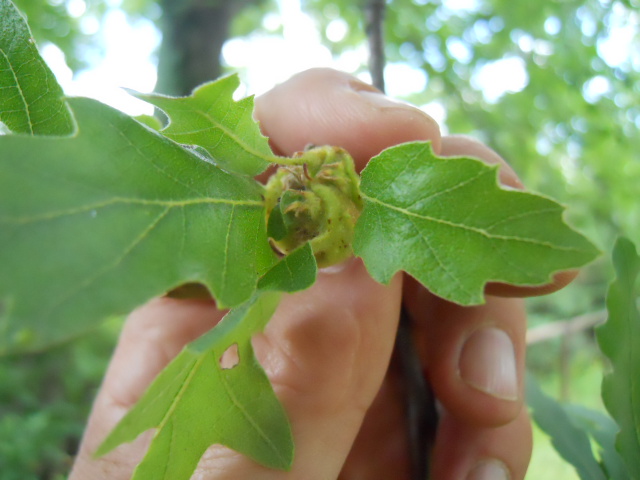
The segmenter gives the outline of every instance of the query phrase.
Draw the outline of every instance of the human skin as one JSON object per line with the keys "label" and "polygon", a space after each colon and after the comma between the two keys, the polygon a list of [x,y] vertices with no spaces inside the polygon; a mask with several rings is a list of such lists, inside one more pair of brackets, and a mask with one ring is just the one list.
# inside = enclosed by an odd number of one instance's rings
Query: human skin
{"label": "human skin", "polygon": [[[414,319],[420,359],[441,406],[441,419],[432,458],[433,480],[523,479],[531,453],[531,432],[523,395],[526,320],[522,300],[516,297],[544,293],[563,287],[575,273],[560,273],[550,285],[538,288],[518,288],[501,285],[488,285],[485,305],[464,308],[435,297],[413,281],[398,273],[387,287],[373,281],[360,261],[353,259],[320,272],[316,284],[306,291],[286,296],[264,331],[253,339],[255,351],[291,421],[296,451],[293,466],[289,472],[270,470],[222,446],[211,446],[201,461],[193,479],[410,480],[409,461],[398,368],[390,363],[402,300]],[[349,75],[326,69],[315,69],[299,74],[256,100],[256,116],[276,152],[289,155],[309,145],[339,145],[351,153],[359,169],[384,148],[410,140],[431,140],[436,153],[447,156],[471,154],[487,162],[501,164],[500,182],[514,188],[523,188],[513,171],[496,153],[468,137],[442,136],[435,121],[414,107],[394,101]],[[223,316],[212,301],[164,298],[155,299],[132,313],[127,320],[92,411],[70,480],[128,480],[136,464],[142,459],[150,438],[149,432],[96,460],[91,454],[167,363],[189,342],[214,326]]]}

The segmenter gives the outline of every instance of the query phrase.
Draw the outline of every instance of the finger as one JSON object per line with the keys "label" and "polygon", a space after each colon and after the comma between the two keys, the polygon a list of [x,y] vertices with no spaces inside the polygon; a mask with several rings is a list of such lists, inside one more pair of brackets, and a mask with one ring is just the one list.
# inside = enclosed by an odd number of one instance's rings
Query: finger
{"label": "finger", "polygon": [[295,456],[291,471],[286,473],[267,469],[228,449],[218,446],[208,449],[200,463],[198,478],[222,480],[249,478],[255,480],[289,478],[337,478],[365,415],[381,385],[390,358],[397,323],[402,280],[398,275],[389,286],[381,285],[371,279],[361,261],[352,260],[339,272],[321,272],[315,285],[311,289],[285,298],[262,334],[255,335],[253,342],[257,357],[267,373],[276,394],[283,404],[291,423],[295,446]]}
{"label": "finger", "polygon": [[[461,135],[444,136],[441,141],[441,156],[470,156],[480,159],[486,163],[499,165],[499,179],[501,184],[508,187],[518,189],[524,189],[523,185],[515,172],[505,160],[484,144],[470,137]],[[543,286],[524,287],[498,283],[490,283],[485,288],[486,294],[511,297],[525,297],[549,294],[563,288],[576,278],[578,272],[573,270],[556,273],[551,282]]]}
{"label": "finger", "polygon": [[407,426],[406,397],[407,393],[402,370],[395,351],[389,369],[383,383],[366,415],[341,473],[340,480],[358,479],[375,480],[384,480],[388,479],[403,480],[411,478],[411,467],[409,455],[410,447]]}
{"label": "finger", "polygon": [[387,147],[409,141],[430,139],[436,152],[440,150],[440,136],[438,124],[425,113],[415,107],[395,101],[385,96],[373,87],[362,82],[350,75],[330,69],[314,69],[299,74],[256,100],[256,115],[273,146],[280,153],[290,155],[310,144],[339,146],[346,149],[354,158],[359,169],[363,168],[369,159]]}
{"label": "finger", "polygon": [[470,156],[479,159],[488,164],[499,166],[499,179],[501,184],[516,189],[524,189],[523,185],[510,165],[500,156],[494,151],[482,143],[468,136],[462,135],[451,135],[442,137],[441,144],[441,155],[446,157],[457,156]]}
{"label": "finger", "polygon": [[93,453],[111,430],[135,403],[158,373],[176,356],[183,346],[210,329],[221,319],[223,312],[216,309],[214,302],[194,300],[178,300],[167,298],[158,298],[133,312],[126,321],[108,369],[94,404],[72,473],[69,480],[92,478],[116,480],[129,479],[134,467],[142,459],[150,438],[148,434],[144,434],[132,444],[123,445],[101,458],[93,459]]}
{"label": "finger", "polygon": [[524,408],[514,421],[504,426],[493,428],[481,428],[473,427],[459,421],[445,412],[442,416],[433,454],[432,477],[441,480],[482,480],[486,479],[499,480],[520,480],[524,478],[530,460],[532,445],[531,424],[527,413]]}
{"label": "finger", "polygon": [[[475,432],[507,425],[519,418],[522,411],[522,371],[524,367],[524,313],[521,299],[489,298],[486,306],[468,308],[455,305],[432,296],[420,296],[410,295],[406,305],[414,313],[416,338],[433,388],[444,406],[452,411],[448,413],[449,421],[439,424],[438,434],[441,438],[444,427],[450,446],[455,444],[459,455],[454,461],[468,465],[475,457],[464,458],[464,452],[471,454],[477,446],[473,437],[463,432],[465,428]],[[344,469],[345,478],[366,478],[371,480],[394,479],[410,479],[405,405],[402,397],[406,394],[399,372],[394,370],[393,365],[367,415]],[[515,436],[504,457],[509,460],[509,452],[513,453],[516,466],[530,447],[527,439]],[[440,454],[447,449],[441,448],[432,455],[433,462],[441,462]],[[501,354],[496,350],[514,344]],[[483,333],[483,329],[489,329],[488,340]],[[413,288],[425,289],[415,282]],[[405,285],[405,295],[411,286]],[[453,432],[447,425],[455,425]],[[454,432],[462,432],[457,438]],[[503,341],[506,334],[510,340]],[[506,380],[499,375],[508,376]]]}
{"label": "finger", "polygon": [[[397,275],[388,287],[372,280],[361,261],[354,260],[340,273],[322,273],[314,289],[287,298],[263,334],[255,339],[256,352],[268,373],[277,394],[283,403],[292,423],[296,445],[296,454],[291,478],[337,478],[367,412],[379,390],[388,366],[394,342],[401,296],[401,277]],[[257,470],[244,477],[230,475],[229,478],[261,478],[262,470]]]}
{"label": "finger", "polygon": [[477,426],[496,426],[505,424],[515,419],[521,409],[523,400],[523,382],[525,362],[525,344],[526,320],[523,301],[519,299],[494,297],[487,297],[485,305],[464,307],[434,297],[410,295],[407,304],[416,321],[416,333],[427,368],[427,374],[436,395],[447,411],[459,420]]}
{"label": "finger", "polygon": [[[327,272],[321,272],[314,288],[284,300],[263,334],[253,339],[256,353],[291,421],[296,445],[296,455],[292,474],[303,477],[310,471],[319,472],[319,478],[336,478],[360,426],[365,412],[373,400],[386,370],[397,324],[401,287],[400,276],[389,287],[378,284],[370,278],[361,262],[354,260]],[[222,315],[211,302],[181,301],[165,298],[156,300],[131,315],[123,331],[92,413],[71,479],[91,478],[128,479],[149,445],[150,434],[143,434],[132,444],[122,445],[103,458],[93,459],[92,454],[108,433],[137,400],[157,373],[189,342],[215,325]],[[202,478],[228,479],[245,478],[279,478],[280,472],[267,469],[224,447],[214,446],[203,457],[197,474]]]}

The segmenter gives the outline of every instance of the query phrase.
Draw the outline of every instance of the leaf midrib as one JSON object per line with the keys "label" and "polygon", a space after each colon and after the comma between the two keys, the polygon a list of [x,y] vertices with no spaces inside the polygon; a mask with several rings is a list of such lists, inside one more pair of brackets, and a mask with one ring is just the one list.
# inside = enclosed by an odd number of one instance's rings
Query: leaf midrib
{"label": "leaf midrib", "polygon": [[245,419],[271,449],[276,456],[284,463],[287,459],[282,456],[275,444],[258,424],[254,420],[247,410],[243,407],[242,403],[238,400],[224,375],[220,371],[219,377],[224,387],[225,392],[232,403],[240,412]]}
{"label": "leaf midrib", "polygon": [[382,201],[362,193],[362,197],[369,202],[374,203],[407,216],[418,218],[422,220],[468,231],[485,237],[492,240],[512,241],[532,244],[562,251],[581,252],[585,252],[582,249],[563,246],[533,239],[514,236],[492,234],[484,229],[433,217],[426,215],[417,213]]}
{"label": "leaf midrib", "polygon": [[211,198],[202,198],[179,200],[154,200],[116,197],[105,201],[81,206],[74,208],[63,210],[48,212],[42,214],[25,217],[14,218],[8,217],[0,217],[0,224],[8,224],[21,225],[38,222],[58,219],[62,217],[75,215],[89,212],[105,208],[119,204],[131,204],[147,206],[158,206],[170,209],[178,207],[186,207],[201,204],[223,204],[232,206],[259,207],[264,207],[263,201],[257,200],[238,200]]}
{"label": "leaf midrib", "polygon": [[165,132],[166,135],[174,140],[178,141],[178,137],[183,136],[194,135],[206,132],[212,129],[216,130],[221,130],[224,134],[230,138],[243,150],[252,155],[261,159],[267,163],[272,163],[276,161],[276,157],[272,155],[266,155],[250,147],[246,142],[242,142],[238,136],[206,112],[199,109],[190,111],[198,115],[211,123],[211,125],[204,128],[178,132]]}
{"label": "leaf midrib", "polygon": [[28,103],[20,85],[18,78],[11,62],[8,56],[5,52],[4,49],[0,48],[0,52],[7,62],[10,71],[15,81],[15,85],[20,95],[20,97],[25,107],[24,110],[27,116],[27,121],[29,129],[29,133],[33,136],[33,127]]}

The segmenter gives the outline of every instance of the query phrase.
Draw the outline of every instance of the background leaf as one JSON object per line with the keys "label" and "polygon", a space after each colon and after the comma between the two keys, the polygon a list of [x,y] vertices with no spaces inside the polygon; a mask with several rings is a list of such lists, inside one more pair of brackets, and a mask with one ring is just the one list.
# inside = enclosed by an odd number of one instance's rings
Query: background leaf
{"label": "background leaf", "polygon": [[596,330],[599,345],[603,353],[610,359],[613,371],[605,376],[602,386],[602,395],[606,408],[616,421],[620,429],[616,443],[618,450],[625,461],[632,479],[640,479],[640,314],[636,305],[637,291],[637,279],[640,272],[640,259],[632,242],[622,237],[617,241],[613,254],[613,261],[616,272],[616,278],[609,288],[607,299],[608,321]]}
{"label": "background leaf", "polygon": [[258,278],[277,261],[267,241],[261,186],[252,179],[228,174],[121,113],[92,100],[75,98],[71,103],[79,125],[77,136],[61,138],[7,135],[0,137],[0,263],[0,299],[6,307],[0,314],[0,352],[20,347],[34,349],[85,331],[106,315],[128,312],[148,299],[186,282],[199,282],[208,287],[220,305],[234,306],[246,301],[254,292]]}
{"label": "background leaf", "polygon": [[19,133],[50,135],[70,135],[74,129],[72,116],[63,98],[63,93],[52,72],[39,55],[33,39],[26,23],[12,2],[8,0],[0,0],[0,119],[12,132]]}
{"label": "background leaf", "polygon": [[483,303],[483,287],[489,280],[521,285],[540,285],[548,282],[554,272],[583,265],[595,257],[598,251],[585,239],[562,222],[562,207],[551,200],[525,192],[501,189],[497,182],[497,168],[468,157],[443,158],[435,156],[428,142],[413,142],[390,148],[371,160],[362,173],[361,188],[365,206],[356,226],[354,252],[363,259],[374,279],[388,283],[395,272],[403,270],[413,276],[432,292],[448,300],[465,305]]}
{"label": "background leaf", "polygon": [[573,465],[582,480],[606,480],[607,478],[593,454],[589,438],[584,430],[575,426],[561,405],[551,398],[545,395],[531,375],[527,375],[526,392],[527,402],[532,412],[533,419],[540,428],[549,435],[556,450],[566,461]]}
{"label": "background leaf", "polygon": [[267,138],[261,134],[257,123],[253,118],[253,97],[247,97],[239,101],[234,101],[232,95],[239,85],[238,75],[232,75],[201,86],[195,89],[190,97],[177,98],[154,94],[146,94],[134,93],[135,96],[156,106],[168,115],[170,123],[162,132],[165,136],[185,145],[193,145],[203,147],[216,163],[226,170],[247,175],[254,176],[264,171],[275,157],[270,149]]}
{"label": "background leaf", "polygon": [[[155,380],[137,404],[127,414],[110,434],[95,455],[103,455],[120,444],[134,440],[141,433],[151,428],[157,429],[147,454],[135,471],[133,480],[189,480],[201,456],[210,445],[223,444],[254,459],[267,467],[285,469],[290,468],[293,458],[293,441],[287,417],[272,389],[268,379],[255,357],[251,344],[251,334],[263,329],[278,305],[280,294],[266,292],[227,314],[218,326],[187,346]],[[231,368],[221,368],[220,361],[223,354],[232,344],[238,348],[239,362]]]}
{"label": "background leaf", "polygon": [[599,456],[601,460],[601,464],[609,480],[628,480],[629,476],[624,461],[615,448],[615,438],[618,431],[618,427],[611,417],[601,412],[578,405],[564,405],[564,408],[574,424],[578,425],[584,429],[596,442],[599,448]]}

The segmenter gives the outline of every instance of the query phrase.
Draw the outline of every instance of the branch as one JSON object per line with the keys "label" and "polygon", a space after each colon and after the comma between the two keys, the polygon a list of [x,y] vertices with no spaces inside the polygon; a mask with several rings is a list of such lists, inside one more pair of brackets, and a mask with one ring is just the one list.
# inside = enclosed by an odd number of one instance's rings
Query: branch
{"label": "branch", "polygon": [[422,365],[414,342],[413,331],[413,321],[404,304],[401,309],[401,314],[394,351],[400,367],[405,396],[405,407],[407,423],[411,471],[411,480],[428,480],[430,473],[430,459],[435,440],[439,420],[435,402],[435,397],[430,385],[425,377]]}
{"label": "branch", "polygon": [[526,337],[526,343],[529,345],[549,340],[560,336],[569,335],[592,328],[604,322],[607,318],[607,314],[605,310],[599,311],[579,316],[567,320],[550,323],[535,327],[527,330]]}
{"label": "branch", "polygon": [[368,0],[365,9],[366,26],[369,48],[369,68],[374,86],[384,93],[385,90],[384,73],[385,61],[383,28],[386,5],[385,0]]}

